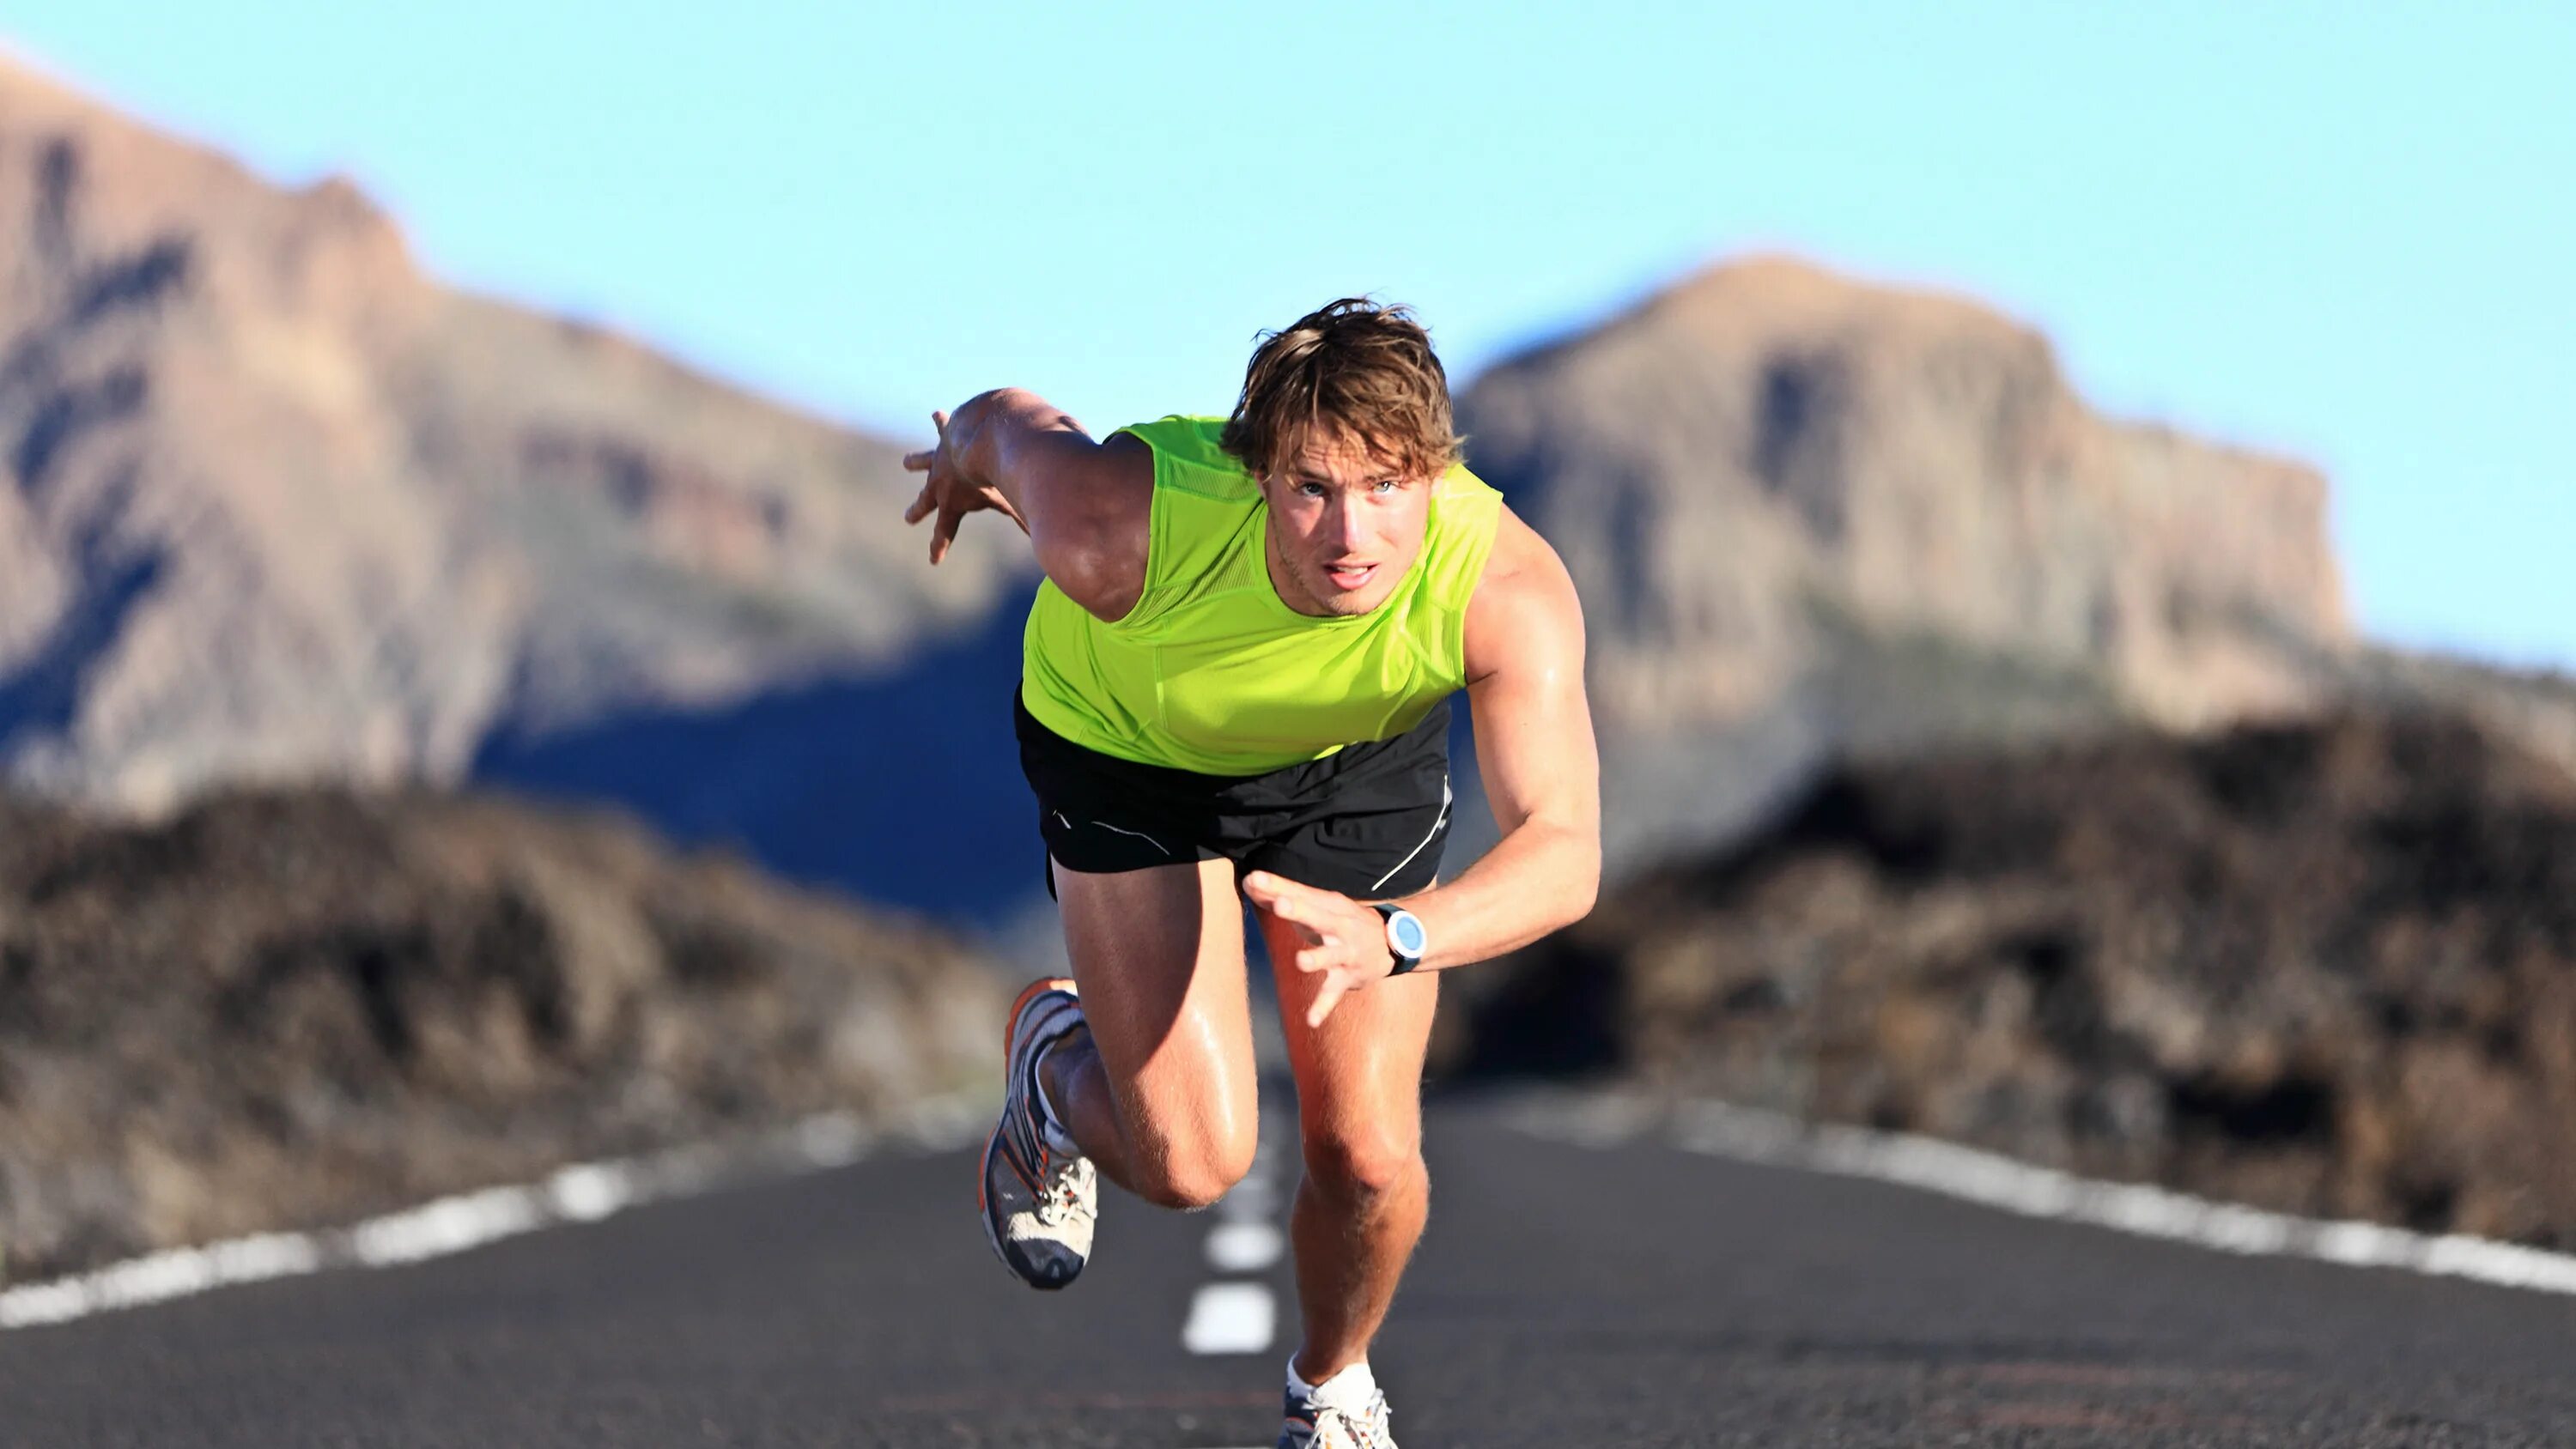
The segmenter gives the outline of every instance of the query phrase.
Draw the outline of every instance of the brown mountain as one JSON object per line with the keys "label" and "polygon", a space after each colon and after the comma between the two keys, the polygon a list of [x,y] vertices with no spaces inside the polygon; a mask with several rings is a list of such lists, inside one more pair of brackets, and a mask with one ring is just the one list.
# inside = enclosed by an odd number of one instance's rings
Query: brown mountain
{"label": "brown mountain", "polygon": [[1798,262],[1761,258],[1715,268],[1578,337],[1509,361],[1481,377],[1461,403],[1474,461],[1563,553],[1588,604],[1595,706],[1615,762],[1614,803],[1654,815],[1674,770],[1716,736],[1737,739],[1736,758],[1770,757],[2105,716],[2137,716],[2182,726],[2304,707],[2321,697],[2319,662],[2355,648],[2325,525],[2327,485],[2311,468],[2098,417],[2074,394],[2044,337],[1970,301],[1855,282]]}
{"label": "brown mountain", "polygon": [[2576,686],[2369,647],[2352,629],[2326,527],[2327,482],[2311,467],[2100,416],[2075,395],[2044,336],[1969,300],[1854,281],[1796,261],[1757,258],[1714,268],[1579,336],[1508,361],[1482,376],[1460,402],[1473,461],[1563,553],[1586,602],[1614,861],[1631,862],[1742,830],[1832,756],[1914,750],[1949,739],[2023,739],[2126,721],[2193,730],[2237,720],[2309,714],[2335,701],[2457,702],[2563,763],[2576,764]]}
{"label": "brown mountain", "polygon": [[2159,719],[2184,725],[2310,699],[2302,665],[2314,651],[2348,649],[2352,636],[2324,526],[2327,485],[2313,469],[2096,417],[2073,393],[2044,337],[1969,301],[1857,283],[1794,261],[1758,260],[1712,269],[1571,342],[1511,361],[1480,379],[1466,403],[1480,465],[1515,482],[1596,601],[1599,708],[1620,725],[1736,716],[1776,699],[1817,651],[1821,612],[1871,632],[1936,632],[1969,647],[2040,654],[2096,670],[2125,700]]}
{"label": "brown mountain", "polygon": [[283,191],[219,155],[158,133],[0,58],[0,767],[23,784],[135,806],[160,806],[211,780],[313,775],[455,778],[494,731],[562,729],[640,708],[718,707],[786,683],[887,665],[924,633],[982,617],[1023,561],[999,532],[934,573],[895,518],[907,491],[893,444],[775,406],[682,368],[615,334],[442,288],[420,274],[393,223],[345,181]]}
{"label": "brown mountain", "polygon": [[[393,224],[344,182],[289,192],[0,60],[0,687],[0,777],[91,800],[156,807],[239,777],[481,778],[627,802],[683,839],[734,838],[778,869],[985,921],[1033,899],[1036,855],[1006,722],[1028,555],[1007,530],[986,530],[934,572],[895,515],[910,490],[893,445],[749,398],[609,333],[444,289],[420,275]],[[2189,727],[2301,711],[2335,698],[2453,699],[2576,761],[2576,687],[2373,650],[2353,637],[2325,532],[2326,485],[2312,470],[2091,413],[2036,332],[1968,301],[1859,283],[1787,260],[1717,267],[1592,330],[1495,366],[1461,396],[1471,458],[1566,553],[1589,609],[1617,867],[1743,831],[1833,757],[2142,720]],[[1457,853],[1480,848],[1472,808]]]}

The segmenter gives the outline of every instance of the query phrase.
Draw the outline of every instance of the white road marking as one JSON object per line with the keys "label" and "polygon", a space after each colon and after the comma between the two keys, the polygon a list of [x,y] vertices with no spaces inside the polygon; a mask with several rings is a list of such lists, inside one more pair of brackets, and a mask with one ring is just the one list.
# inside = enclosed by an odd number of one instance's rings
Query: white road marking
{"label": "white road marking", "polygon": [[1270,1349],[1276,1329],[1276,1307],[1271,1288],[1261,1283],[1220,1282],[1201,1285],[1194,1297],[1181,1337],[1187,1351],[1200,1355],[1260,1353]]}
{"label": "white road marking", "polygon": [[[1211,1267],[1219,1274],[1249,1274],[1267,1271],[1281,1259],[1286,1237],[1277,1222],[1280,1196],[1273,1184],[1283,1132],[1274,1129],[1261,1132],[1252,1167],[1214,1206],[1218,1222],[1207,1239],[1206,1250]],[[1194,1354],[1248,1354],[1268,1351],[1277,1335],[1277,1303],[1271,1287],[1261,1282],[1217,1281],[1199,1287],[1180,1335],[1185,1349]]]}
{"label": "white road marking", "polygon": [[823,1114],[746,1145],[685,1147],[653,1156],[570,1166],[534,1185],[495,1188],[447,1197],[336,1230],[262,1235],[155,1253],[83,1274],[0,1290],[0,1329],[64,1322],[100,1312],[161,1302],[224,1286],[311,1273],[335,1266],[390,1266],[451,1254],[556,1223],[591,1222],[633,1205],[690,1194],[729,1178],[776,1170],[803,1171],[846,1165],[886,1139],[935,1151],[961,1146],[979,1136],[979,1106],[965,1098],[943,1098],[920,1104],[880,1133],[846,1114]]}
{"label": "white road marking", "polygon": [[1934,1139],[1851,1127],[1809,1124],[1778,1114],[1708,1100],[1665,1107],[1614,1094],[1532,1097],[1516,1116],[1521,1130],[1586,1147],[1606,1148],[1664,1131],[1677,1147],[1742,1161],[1782,1165],[1912,1187],[2026,1216],[2064,1220],[2241,1254],[2281,1256],[2357,1266],[2391,1268],[2544,1292],[2576,1295],[2576,1256],[2459,1234],[2430,1235],[2372,1223],[2314,1219],[2219,1202],[2151,1186],[2090,1179]]}
{"label": "white road marking", "polygon": [[1222,1224],[1210,1233],[1206,1250],[1210,1263],[1219,1273],[1251,1273],[1268,1269],[1281,1258],[1284,1247],[1284,1234],[1270,1222],[1245,1221]]}

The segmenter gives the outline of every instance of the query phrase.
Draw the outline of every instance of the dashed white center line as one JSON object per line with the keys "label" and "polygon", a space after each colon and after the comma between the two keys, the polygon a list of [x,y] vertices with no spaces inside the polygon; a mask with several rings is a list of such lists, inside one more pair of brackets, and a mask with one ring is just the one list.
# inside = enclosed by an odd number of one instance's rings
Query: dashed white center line
{"label": "dashed white center line", "polygon": [[[1264,1132],[1251,1170],[1216,1205],[1214,1214],[1219,1220],[1206,1242],[1207,1259],[1215,1273],[1229,1275],[1264,1273],[1276,1264],[1285,1251],[1285,1236],[1277,1221],[1280,1199],[1273,1177],[1280,1131]],[[1181,1334],[1184,1349],[1200,1355],[1265,1353],[1277,1336],[1278,1303],[1271,1287],[1263,1282],[1219,1281],[1202,1285],[1195,1294]]]}
{"label": "dashed white center line", "polygon": [[1207,1255],[1212,1267],[1222,1273],[1251,1273],[1266,1270],[1282,1257],[1285,1239],[1280,1230],[1269,1222],[1248,1221],[1224,1223],[1212,1231],[1207,1242]]}
{"label": "dashed white center line", "polygon": [[1199,1287],[1182,1332],[1183,1346],[1191,1353],[1203,1355],[1260,1353],[1270,1348],[1276,1331],[1276,1304],[1271,1290],[1265,1283],[1218,1282]]}

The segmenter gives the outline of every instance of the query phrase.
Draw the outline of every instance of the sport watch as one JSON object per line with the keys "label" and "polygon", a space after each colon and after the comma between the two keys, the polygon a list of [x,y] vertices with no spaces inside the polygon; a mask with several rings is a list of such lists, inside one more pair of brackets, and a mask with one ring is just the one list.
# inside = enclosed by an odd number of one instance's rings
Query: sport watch
{"label": "sport watch", "polygon": [[1399,975],[1412,971],[1420,965],[1427,950],[1427,933],[1417,916],[1399,906],[1384,902],[1373,902],[1372,906],[1385,919],[1386,941],[1395,961],[1388,975]]}

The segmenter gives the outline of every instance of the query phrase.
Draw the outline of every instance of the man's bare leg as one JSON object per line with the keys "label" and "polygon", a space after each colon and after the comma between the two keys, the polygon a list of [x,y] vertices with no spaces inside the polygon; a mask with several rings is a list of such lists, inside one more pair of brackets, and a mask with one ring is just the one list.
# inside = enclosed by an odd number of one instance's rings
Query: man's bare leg
{"label": "man's bare leg", "polygon": [[1046,1092],[1073,1138],[1102,1174],[1137,1195],[1166,1206],[1192,1209],[1212,1203],[1248,1170],[1256,1147],[1257,1104],[1241,917],[1232,861],[1220,860],[1095,875],[1052,867],[1085,1024],[1048,1053],[1041,1064]]}
{"label": "man's bare leg", "polygon": [[1297,946],[1294,933],[1265,914],[1258,916],[1272,959],[1290,1058],[1299,1088],[1303,1174],[1291,1213],[1291,1233],[1305,1334],[1292,1364],[1305,1382],[1315,1385],[1366,1356],[1427,1218],[1428,1180],[1420,1149],[1420,1081],[1437,999],[1437,978],[1428,974],[1383,981],[1344,997],[1320,1029],[1304,1025],[1313,986],[1291,963]]}

